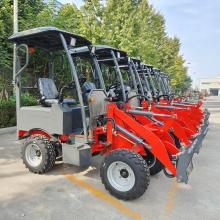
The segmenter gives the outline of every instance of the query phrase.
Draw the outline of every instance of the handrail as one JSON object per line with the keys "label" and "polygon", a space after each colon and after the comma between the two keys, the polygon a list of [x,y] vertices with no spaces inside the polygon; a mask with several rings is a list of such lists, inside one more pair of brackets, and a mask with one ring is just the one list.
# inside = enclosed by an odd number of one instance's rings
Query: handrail
{"label": "handrail", "polygon": [[23,47],[25,47],[26,51],[26,62],[22,68],[20,68],[20,69],[15,75],[15,81],[17,84],[17,79],[18,77],[21,73],[27,66],[29,62],[29,58],[28,47],[26,44],[20,44],[16,49],[16,55],[18,51],[18,50]]}

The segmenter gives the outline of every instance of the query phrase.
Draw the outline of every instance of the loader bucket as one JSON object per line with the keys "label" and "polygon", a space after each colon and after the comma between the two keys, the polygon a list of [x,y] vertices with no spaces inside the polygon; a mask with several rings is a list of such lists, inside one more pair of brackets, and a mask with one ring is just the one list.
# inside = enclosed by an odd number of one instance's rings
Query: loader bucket
{"label": "loader bucket", "polygon": [[187,183],[188,181],[188,177],[191,172],[193,168],[192,157],[193,159],[194,150],[194,146],[192,145],[191,147],[184,150],[179,156],[178,163],[177,161],[177,166],[176,171],[177,169],[176,177],[178,182],[183,182]]}
{"label": "loader bucket", "polygon": [[196,138],[197,142],[198,142],[195,147],[194,152],[195,153],[197,153],[198,154],[200,150],[202,143],[202,142],[208,131],[208,124],[207,122],[203,122],[205,123],[201,126],[200,131]]}
{"label": "loader bucket", "polygon": [[204,122],[208,121],[210,114],[210,113],[206,108],[203,114],[204,114]]}
{"label": "loader bucket", "polygon": [[208,129],[208,123],[204,123],[201,128],[199,133],[191,144],[190,147],[187,148],[178,155],[177,167],[176,168],[177,172],[176,173],[176,177],[178,182],[183,182],[187,183],[188,181],[188,177],[191,172],[193,168],[193,164],[192,160],[194,153],[196,153],[198,154],[200,149],[202,145],[202,142],[204,138],[207,133]]}

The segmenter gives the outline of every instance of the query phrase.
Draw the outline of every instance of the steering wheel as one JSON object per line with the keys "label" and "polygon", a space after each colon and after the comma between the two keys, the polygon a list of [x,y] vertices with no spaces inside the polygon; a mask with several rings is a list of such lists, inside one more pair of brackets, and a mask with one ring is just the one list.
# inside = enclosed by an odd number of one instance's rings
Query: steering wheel
{"label": "steering wheel", "polygon": [[183,95],[177,97],[177,101],[187,101],[188,97]]}
{"label": "steering wheel", "polygon": [[114,90],[112,92],[114,93],[114,97],[112,96],[113,94],[110,94],[108,95],[113,97],[112,98],[116,101],[120,101],[120,97],[121,93],[120,83],[116,82],[116,84],[110,84],[106,89],[107,92],[111,91],[109,90]]}
{"label": "steering wheel", "polygon": [[160,95],[156,97],[156,101],[158,102],[161,100],[159,99],[163,97],[166,98],[170,103],[171,101],[171,95],[163,94],[161,95]]}
{"label": "steering wheel", "polygon": [[111,89],[116,89],[117,87],[117,85],[110,84],[107,88],[107,92],[108,91]]}
{"label": "steering wheel", "polygon": [[146,110],[149,110],[151,103],[150,99],[146,96],[144,95],[139,94],[137,95],[131,96],[130,99],[129,97],[125,103],[127,104],[128,103],[133,99],[138,97],[144,99],[142,100],[147,100],[148,104],[148,109]]}
{"label": "steering wheel", "polygon": [[60,91],[58,95],[58,99],[59,103],[62,103],[63,101],[64,91],[67,90],[75,88],[75,82],[73,81],[63,86]]}

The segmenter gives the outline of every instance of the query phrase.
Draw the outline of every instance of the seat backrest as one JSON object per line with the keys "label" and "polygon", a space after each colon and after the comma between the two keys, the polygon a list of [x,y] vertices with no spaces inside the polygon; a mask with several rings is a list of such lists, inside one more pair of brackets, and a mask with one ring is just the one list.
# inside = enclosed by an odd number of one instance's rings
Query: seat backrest
{"label": "seat backrest", "polygon": [[105,92],[103,91],[105,90],[98,89],[93,89],[90,93],[88,97],[89,102],[90,120],[90,127],[95,127],[97,123],[96,122],[97,117],[101,116],[106,115],[107,109],[106,110],[107,104],[106,100],[107,96]]}
{"label": "seat backrest", "polygon": [[46,78],[39,78],[38,80],[38,84],[41,96],[47,99],[56,99],[58,96],[58,92],[55,84],[53,80],[54,79]]}

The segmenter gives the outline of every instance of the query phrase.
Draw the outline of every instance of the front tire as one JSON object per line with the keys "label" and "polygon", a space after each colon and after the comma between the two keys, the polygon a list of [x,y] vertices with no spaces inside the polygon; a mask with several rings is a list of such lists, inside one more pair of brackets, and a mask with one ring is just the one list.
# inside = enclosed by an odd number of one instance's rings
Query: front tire
{"label": "front tire", "polygon": [[142,156],[132,151],[125,149],[119,149],[113,151],[106,156],[101,166],[100,173],[101,178],[102,182],[105,186],[105,187],[111,194],[119,199],[126,200],[131,200],[136,199],[143,195],[148,187],[150,180],[150,175],[148,167],[145,161]]}
{"label": "front tire", "polygon": [[50,141],[45,136],[41,135],[34,135],[29,137],[28,137],[24,143],[21,149],[21,157],[25,165],[31,172],[39,174],[45,173],[51,169],[54,166],[56,158],[56,153],[54,148]]}

